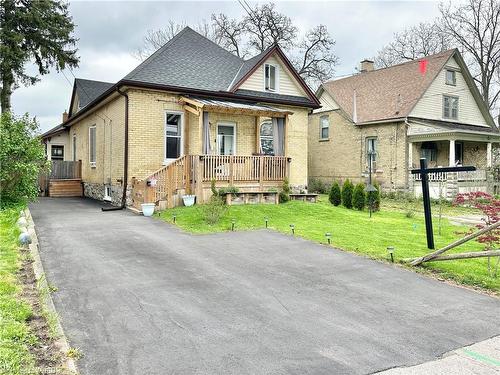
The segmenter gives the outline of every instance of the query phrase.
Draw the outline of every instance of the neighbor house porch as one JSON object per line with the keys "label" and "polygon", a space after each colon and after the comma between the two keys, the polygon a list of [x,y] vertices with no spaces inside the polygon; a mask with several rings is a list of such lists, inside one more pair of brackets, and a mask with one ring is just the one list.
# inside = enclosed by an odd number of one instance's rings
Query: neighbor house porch
{"label": "neighbor house porch", "polygon": [[[431,198],[443,197],[451,200],[458,193],[481,191],[492,193],[496,192],[498,181],[493,172],[493,144],[499,142],[499,134],[479,130],[466,130],[430,131],[417,132],[410,127],[410,131],[408,135],[408,170],[419,168],[419,158],[425,158],[430,167],[459,166],[464,165],[476,167],[476,171],[452,173],[435,173],[429,175]],[[414,192],[416,196],[421,196],[421,176],[408,174],[410,190]]]}
{"label": "neighbor house porch", "polygon": [[[203,203],[212,196],[211,186],[214,182],[217,188],[232,187],[245,192],[252,193],[277,192],[281,187],[285,179],[289,177],[291,159],[288,155],[288,135],[289,121],[288,116],[293,113],[289,110],[267,106],[189,97],[182,97],[179,102],[183,105],[183,112],[166,111],[164,165],[145,178],[132,180],[132,204],[138,209],[143,202],[156,203],[164,208],[182,205],[182,195],[196,195],[197,203]],[[264,196],[260,193],[259,200]]]}

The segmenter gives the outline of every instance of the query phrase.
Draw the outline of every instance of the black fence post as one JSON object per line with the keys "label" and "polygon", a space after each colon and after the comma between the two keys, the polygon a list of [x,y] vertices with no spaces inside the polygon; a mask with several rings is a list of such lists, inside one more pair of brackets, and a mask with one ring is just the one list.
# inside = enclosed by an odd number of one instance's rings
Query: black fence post
{"label": "black fence post", "polygon": [[431,206],[429,189],[427,167],[427,162],[425,158],[421,158],[420,161],[421,178],[422,186],[422,191],[424,210],[427,240],[427,245],[429,249],[435,249],[434,243],[433,230],[432,225]]}

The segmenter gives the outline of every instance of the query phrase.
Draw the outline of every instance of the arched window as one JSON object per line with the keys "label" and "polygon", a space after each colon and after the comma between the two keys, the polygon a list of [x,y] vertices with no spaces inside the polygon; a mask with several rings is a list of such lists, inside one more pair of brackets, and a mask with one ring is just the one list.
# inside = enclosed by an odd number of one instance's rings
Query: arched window
{"label": "arched window", "polygon": [[260,138],[261,152],[267,155],[274,155],[273,129],[272,122],[270,121],[266,121],[261,124],[260,129]]}

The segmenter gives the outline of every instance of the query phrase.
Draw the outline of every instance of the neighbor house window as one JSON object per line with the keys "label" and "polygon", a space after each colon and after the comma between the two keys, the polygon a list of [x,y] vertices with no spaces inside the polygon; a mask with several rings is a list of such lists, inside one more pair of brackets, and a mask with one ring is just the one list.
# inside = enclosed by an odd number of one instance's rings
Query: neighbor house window
{"label": "neighbor house window", "polygon": [[51,160],[63,160],[64,158],[64,146],[62,145],[52,145],[51,148]]}
{"label": "neighbor house window", "polygon": [[273,129],[272,122],[268,121],[262,123],[260,129],[260,138],[261,152],[267,155],[274,155]]}
{"label": "neighbor house window", "polygon": [[165,159],[175,159],[179,158],[181,154],[182,144],[182,115],[179,113],[174,113],[166,112],[165,137]]}
{"label": "neighbor house window", "polygon": [[453,70],[446,70],[446,83],[447,85],[451,85],[456,86],[456,72]]}
{"label": "neighbor house window", "polygon": [[370,138],[366,138],[366,158],[368,166],[370,163],[370,156],[371,158],[372,163],[375,163],[377,158],[377,138],[375,137],[368,137]]}
{"label": "neighbor house window", "polygon": [[329,137],[329,116],[327,115],[325,116],[321,116],[320,119],[320,139],[328,139]]}
{"label": "neighbor house window", "polygon": [[265,64],[265,90],[272,91],[276,91],[277,83],[277,67],[274,65],[269,64]]}
{"label": "neighbor house window", "polygon": [[89,128],[89,162],[91,167],[95,167],[96,165],[96,128],[97,127],[93,126]]}
{"label": "neighbor house window", "polygon": [[77,159],[76,151],[77,143],[76,135],[73,135],[72,142],[72,149],[73,157],[73,161],[76,161]]}
{"label": "neighbor house window", "polygon": [[428,162],[431,161],[437,161],[437,146],[436,142],[429,141],[427,142],[423,142],[421,146],[421,157],[426,159]]}
{"label": "neighbor house window", "polygon": [[454,96],[443,95],[443,118],[448,119],[458,119],[458,106],[459,98]]}

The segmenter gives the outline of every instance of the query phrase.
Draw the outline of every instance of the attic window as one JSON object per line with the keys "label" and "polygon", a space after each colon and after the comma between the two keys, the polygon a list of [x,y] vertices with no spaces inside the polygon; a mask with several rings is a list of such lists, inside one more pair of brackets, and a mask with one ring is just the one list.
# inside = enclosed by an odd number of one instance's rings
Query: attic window
{"label": "attic window", "polygon": [[265,90],[268,91],[276,91],[277,83],[277,67],[274,65],[269,64],[265,64]]}
{"label": "attic window", "polygon": [[457,120],[458,118],[458,106],[459,98],[455,96],[451,96],[445,95],[443,97],[443,118],[448,119],[452,119]]}
{"label": "attic window", "polygon": [[453,70],[446,70],[446,84],[449,85],[456,86],[456,72]]}

